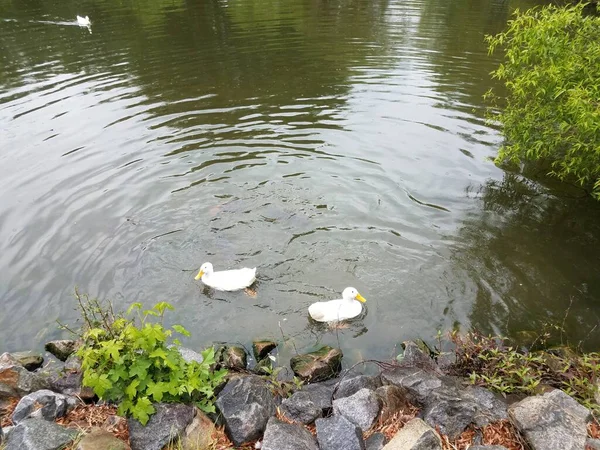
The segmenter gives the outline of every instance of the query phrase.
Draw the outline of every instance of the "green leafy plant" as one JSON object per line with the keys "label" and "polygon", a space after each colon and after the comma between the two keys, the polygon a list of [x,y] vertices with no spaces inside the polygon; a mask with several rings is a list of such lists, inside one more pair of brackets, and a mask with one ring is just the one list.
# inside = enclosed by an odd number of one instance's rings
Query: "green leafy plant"
{"label": "green leafy plant", "polygon": [[[596,15],[585,15],[583,4],[565,7],[549,6],[532,9],[522,13],[517,10],[506,31],[494,36],[486,36],[491,54],[499,47],[505,50],[504,61],[491,75],[504,82],[507,91],[505,99],[501,99],[491,90],[485,96],[491,102],[490,119],[502,123],[505,141],[496,159],[498,163],[506,161],[517,163],[524,161],[537,161],[549,165],[551,174],[563,180],[573,180],[584,186],[593,185],[593,195],[600,199],[600,17]],[[502,109],[498,106],[501,101],[506,103]]]}
{"label": "green leafy plant", "polygon": [[543,385],[561,389],[592,411],[597,417],[600,413],[600,406],[595,399],[600,391],[596,381],[600,373],[600,354],[596,353],[578,354],[567,347],[531,352],[505,344],[505,340],[498,337],[486,336],[473,332],[461,335],[457,332],[451,332],[449,339],[455,346],[456,359],[452,367],[454,375],[467,376],[473,384],[481,385],[504,394],[517,393],[534,394]]}
{"label": "green leafy plant", "polygon": [[[145,425],[154,411],[153,402],[180,402],[193,403],[206,412],[214,412],[213,398],[215,387],[223,380],[226,370],[213,371],[211,367],[215,363],[213,347],[202,352],[203,362],[186,362],[179,352],[180,342],[174,335],[190,336],[189,332],[180,325],[173,325],[171,329],[164,328],[162,323],[165,310],[174,310],[170,304],[162,302],[147,310],[143,310],[141,303],[134,303],[129,309],[126,317],[109,314],[101,314],[101,320],[85,320],[88,325],[83,334],[83,343],[76,354],[82,359],[83,384],[92,388],[99,398],[119,403],[119,414],[130,415]],[[136,318],[127,318],[135,312]]]}
{"label": "green leafy plant", "polygon": [[304,383],[301,379],[296,376],[294,376],[292,380],[288,381],[279,379],[279,375],[283,368],[284,367],[274,367],[267,365],[261,367],[261,371],[265,374],[264,378],[267,383],[269,388],[273,393],[275,395],[286,398],[291,396],[295,392],[301,389]]}

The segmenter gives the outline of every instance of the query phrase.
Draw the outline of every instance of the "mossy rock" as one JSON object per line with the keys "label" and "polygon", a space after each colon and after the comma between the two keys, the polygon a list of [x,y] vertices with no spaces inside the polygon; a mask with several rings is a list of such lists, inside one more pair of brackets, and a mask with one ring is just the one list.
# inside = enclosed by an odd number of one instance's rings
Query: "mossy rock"
{"label": "mossy rock", "polygon": [[227,345],[218,349],[217,360],[221,366],[233,370],[245,370],[247,366],[247,356],[246,352],[244,348],[240,346],[231,346]]}
{"label": "mossy rock", "polygon": [[29,371],[33,371],[39,368],[43,365],[44,360],[42,355],[35,353],[26,351],[28,352],[16,352],[11,354],[19,363]]}
{"label": "mossy rock", "polygon": [[273,368],[273,364],[271,359],[268,357],[266,357],[262,359],[255,365],[254,372],[260,375],[268,375],[272,372]]}
{"label": "mossy rock", "polygon": [[252,345],[254,356],[256,361],[260,361],[266,357],[269,353],[277,347],[277,343],[273,341],[269,340],[262,340],[258,341],[254,341]]}
{"label": "mossy rock", "polygon": [[323,381],[334,377],[338,375],[341,369],[341,362],[343,355],[342,350],[328,346],[324,346],[315,351],[293,357],[289,363],[295,375],[303,380],[312,382]]}

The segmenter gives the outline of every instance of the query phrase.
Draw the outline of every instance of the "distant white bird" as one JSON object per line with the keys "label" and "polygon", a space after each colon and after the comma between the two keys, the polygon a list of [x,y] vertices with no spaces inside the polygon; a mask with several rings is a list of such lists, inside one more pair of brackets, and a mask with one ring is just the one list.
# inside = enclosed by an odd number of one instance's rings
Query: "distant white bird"
{"label": "distant white bird", "polygon": [[249,287],[256,279],[256,268],[245,268],[234,270],[221,271],[215,272],[211,263],[207,262],[201,266],[200,270],[195,278],[197,280],[201,279],[204,284],[217,290],[226,291],[234,291],[243,289]]}
{"label": "distant white bird", "polygon": [[78,25],[83,27],[87,27],[91,26],[91,22],[88,16],[82,17],[78,15],[77,16],[77,23]]}
{"label": "distant white bird", "polygon": [[353,318],[359,315],[362,310],[362,305],[366,300],[360,295],[356,289],[352,287],[347,287],[342,294],[342,299],[313,303],[308,307],[309,315],[315,320],[321,322],[335,322]]}

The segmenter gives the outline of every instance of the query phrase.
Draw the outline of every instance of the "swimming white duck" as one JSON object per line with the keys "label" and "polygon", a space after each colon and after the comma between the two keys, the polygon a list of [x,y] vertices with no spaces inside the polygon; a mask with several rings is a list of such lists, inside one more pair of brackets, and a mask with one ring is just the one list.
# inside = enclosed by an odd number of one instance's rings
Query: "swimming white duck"
{"label": "swimming white duck", "polygon": [[245,268],[234,270],[219,271],[215,272],[212,263],[206,262],[201,267],[195,279],[196,280],[201,280],[206,285],[220,291],[234,291],[243,289],[249,287],[256,279],[256,268]]}
{"label": "swimming white duck", "polygon": [[82,17],[78,15],[77,16],[77,23],[79,26],[88,27],[91,25],[91,20],[90,22],[89,16]]}
{"label": "swimming white duck", "polygon": [[321,322],[331,322],[344,320],[356,317],[361,313],[362,309],[361,301],[363,304],[366,300],[358,292],[354,287],[347,287],[342,294],[342,299],[334,300],[323,302],[317,302],[310,305],[308,309],[309,315],[315,320]]}

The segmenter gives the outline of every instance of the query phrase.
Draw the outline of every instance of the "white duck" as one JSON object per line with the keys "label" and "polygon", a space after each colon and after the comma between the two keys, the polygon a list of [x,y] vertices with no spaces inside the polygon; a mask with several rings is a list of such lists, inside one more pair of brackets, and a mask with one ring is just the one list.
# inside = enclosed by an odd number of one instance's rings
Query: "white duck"
{"label": "white duck", "polygon": [[91,22],[89,18],[89,16],[82,17],[78,15],[77,16],[77,23],[78,25],[83,27],[87,27],[91,26]]}
{"label": "white duck", "polygon": [[354,287],[347,287],[342,294],[342,299],[313,303],[308,307],[309,315],[315,320],[321,322],[331,322],[344,320],[356,317],[361,313],[362,309],[361,301],[363,304],[366,300],[358,292]]}
{"label": "white duck", "polygon": [[205,262],[201,267],[195,279],[196,280],[201,280],[206,285],[220,291],[234,291],[243,289],[249,287],[256,279],[256,268],[245,268],[234,270],[221,271],[215,272],[211,263]]}

